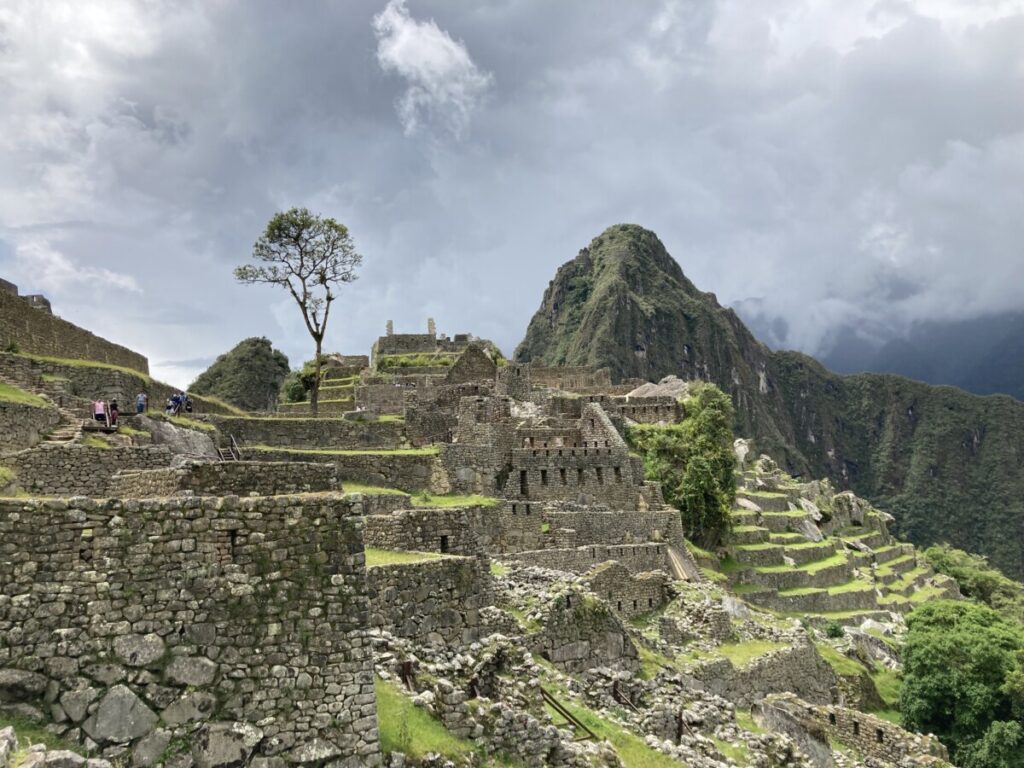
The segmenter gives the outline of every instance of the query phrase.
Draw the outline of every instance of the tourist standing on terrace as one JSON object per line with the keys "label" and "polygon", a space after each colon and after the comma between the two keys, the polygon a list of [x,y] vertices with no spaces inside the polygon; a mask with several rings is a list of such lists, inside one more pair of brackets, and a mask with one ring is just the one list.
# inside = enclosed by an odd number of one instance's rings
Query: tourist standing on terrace
{"label": "tourist standing on terrace", "polygon": [[143,391],[138,394],[135,399],[136,411],[137,414],[143,414],[148,408],[148,395]]}

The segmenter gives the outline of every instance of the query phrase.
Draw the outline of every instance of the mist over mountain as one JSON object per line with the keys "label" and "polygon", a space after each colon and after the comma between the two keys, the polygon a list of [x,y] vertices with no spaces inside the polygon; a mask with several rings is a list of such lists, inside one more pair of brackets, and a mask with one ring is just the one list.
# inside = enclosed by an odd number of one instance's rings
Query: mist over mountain
{"label": "mist over mountain", "polygon": [[[838,373],[892,373],[933,384],[952,385],[977,394],[1007,394],[1024,401],[1024,312],[1001,312],[969,319],[918,321],[905,328],[871,329],[847,324],[841,325],[829,332],[819,351],[807,350],[828,368]],[[755,298],[732,303],[733,307],[758,339],[774,349],[786,349],[790,326],[783,318],[766,313],[761,302]]]}

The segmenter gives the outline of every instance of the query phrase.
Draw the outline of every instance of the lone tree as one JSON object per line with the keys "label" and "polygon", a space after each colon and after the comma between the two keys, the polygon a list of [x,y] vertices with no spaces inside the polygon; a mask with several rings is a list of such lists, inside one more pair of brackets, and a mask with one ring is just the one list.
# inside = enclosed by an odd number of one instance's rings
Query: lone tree
{"label": "lone tree", "polygon": [[310,396],[311,414],[317,416],[322,360],[322,345],[332,304],[337,297],[335,292],[337,288],[356,279],[356,269],[362,262],[362,256],[357,252],[347,227],[334,219],[321,217],[304,208],[293,208],[274,215],[253,247],[252,263],[237,267],[233,272],[237,280],[246,284],[262,283],[286,287],[298,305],[309,333],[315,342],[314,375]]}

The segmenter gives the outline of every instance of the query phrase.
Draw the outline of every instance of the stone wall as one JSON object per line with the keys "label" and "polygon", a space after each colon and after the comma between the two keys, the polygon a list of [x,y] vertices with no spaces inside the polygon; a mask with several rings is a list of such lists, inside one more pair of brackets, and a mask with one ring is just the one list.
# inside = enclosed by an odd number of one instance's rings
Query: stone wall
{"label": "stone wall", "polygon": [[328,418],[253,418],[218,416],[207,416],[205,420],[215,425],[223,435],[233,435],[244,447],[258,445],[285,448],[344,449],[380,448],[385,449],[399,447],[403,438],[403,423],[391,421],[358,421]]}
{"label": "stone wall", "polygon": [[349,482],[381,487],[394,488],[409,492],[426,490],[439,493],[446,493],[450,491],[445,474],[435,453],[389,453],[385,451],[377,453],[306,453],[299,451],[277,450],[245,450],[245,458],[258,461],[308,461],[312,459],[333,464],[342,483]]}
{"label": "stone wall", "polygon": [[276,756],[287,764],[333,761],[338,766],[379,766],[372,651],[367,631],[369,604],[359,519],[341,497],[282,496],[273,498],[167,499],[144,501],[0,501],[0,672],[2,693],[54,718],[56,731],[70,740],[96,742],[102,755],[142,767],[189,751],[196,765],[244,765],[252,758]]}
{"label": "stone wall", "polygon": [[109,494],[116,474],[122,470],[142,470],[170,467],[171,453],[165,446],[96,448],[77,444],[53,444],[40,446],[13,454],[4,459],[4,463],[15,471],[17,486],[31,495],[104,497]]}
{"label": "stone wall", "polygon": [[435,509],[415,508],[402,509],[388,514],[368,515],[365,521],[364,536],[366,546],[379,549],[436,552],[444,552],[471,556],[483,552],[491,551],[493,538],[497,532],[492,524],[497,521],[493,510],[480,507],[460,507]]}
{"label": "stone wall", "polygon": [[683,532],[679,512],[671,508],[630,512],[613,512],[582,508],[573,509],[571,504],[560,509],[552,508],[545,513],[545,519],[549,521],[552,528],[564,528],[574,530],[578,547],[592,544],[665,542],[678,548],[684,548]]}
{"label": "stone wall", "polygon": [[[134,399],[139,392],[148,392],[151,411],[162,411],[167,398],[176,392],[174,388],[130,371],[99,364],[64,364],[8,353],[0,353],[0,373],[26,389],[51,391],[59,405],[75,408],[88,401],[98,399],[118,401],[124,414],[134,411]],[[192,397],[195,413],[229,413],[229,409],[218,403],[193,395]],[[84,406],[81,411],[82,418],[88,418],[92,414]],[[44,375],[50,381],[43,381]]]}
{"label": "stone wall", "polygon": [[19,351],[36,355],[64,358],[91,360],[125,367],[148,374],[148,363],[147,358],[125,347],[106,340],[50,313],[34,307],[24,299],[3,290],[0,294],[0,349],[8,349],[15,345]]}
{"label": "stone wall", "polygon": [[110,485],[109,495],[120,498],[142,498],[188,493],[207,496],[250,495],[266,496],[341,490],[335,466],[329,463],[303,462],[267,462],[239,461],[235,462],[190,462],[182,467],[151,470],[126,470],[117,474]]}
{"label": "stone wall", "polygon": [[622,622],[604,601],[578,590],[570,590],[553,598],[548,605],[540,622],[543,630],[527,637],[531,651],[542,656],[559,668],[570,673],[576,673],[600,666],[611,666],[634,670],[639,668],[638,652]]}
{"label": "stone wall", "polygon": [[355,406],[360,409],[383,414],[403,414],[407,396],[414,388],[392,383],[383,383],[381,384],[358,384],[355,389]]}
{"label": "stone wall", "polygon": [[26,404],[0,401],[0,451],[4,452],[25,449],[35,445],[60,422],[60,414],[55,408],[34,406]]}
{"label": "stone wall", "polygon": [[530,377],[533,385],[561,389],[571,391],[579,388],[602,387],[611,384],[610,371],[606,368],[598,368],[586,366],[573,366],[545,367],[530,365]]}
{"label": "stone wall", "polygon": [[821,704],[831,704],[837,684],[835,673],[811,642],[803,641],[789,647],[780,649],[761,656],[745,666],[736,667],[728,660],[722,659],[700,665],[693,674],[695,681],[705,690],[728,699],[741,707],[747,707],[772,693],[791,692],[808,701]]}
{"label": "stone wall", "polygon": [[948,760],[948,754],[944,746],[934,736],[911,733],[876,716],[854,710],[836,706],[811,708],[814,718],[831,736],[844,745],[855,749],[860,753],[886,762],[897,763],[907,758],[917,758],[916,765],[928,765],[929,761],[920,759],[927,757],[937,758],[932,764],[939,765],[939,760]]}
{"label": "stone wall", "polygon": [[602,563],[609,561],[615,561],[622,564],[629,572],[637,573],[659,569],[668,568],[667,543],[652,543],[647,544],[613,545],[599,545],[595,544],[567,549],[545,549],[503,555],[502,560],[575,573],[585,573]]}
{"label": "stone wall", "polygon": [[752,709],[752,713],[759,725],[770,730],[785,733],[795,739],[801,749],[819,764],[832,764],[832,740],[852,749],[864,758],[887,765],[933,766],[937,768],[948,766],[948,751],[935,736],[912,733],[873,715],[839,706],[810,704],[790,692],[770,695]]}
{"label": "stone wall", "polygon": [[481,637],[480,609],[494,603],[489,561],[485,558],[447,556],[440,559],[400,565],[375,566],[367,569],[371,600],[371,624],[394,635],[429,644],[469,644]]}
{"label": "stone wall", "polygon": [[663,569],[633,574],[620,562],[605,562],[588,571],[585,578],[591,591],[603,599],[621,616],[628,618],[652,612],[660,608],[668,599],[668,588],[669,578]]}

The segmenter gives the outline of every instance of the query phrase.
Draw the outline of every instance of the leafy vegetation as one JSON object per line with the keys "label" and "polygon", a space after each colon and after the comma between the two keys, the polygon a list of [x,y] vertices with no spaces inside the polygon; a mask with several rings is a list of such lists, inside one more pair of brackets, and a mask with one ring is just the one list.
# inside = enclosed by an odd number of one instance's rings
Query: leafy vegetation
{"label": "leafy vegetation", "polygon": [[[988,768],[989,763],[979,761],[999,754],[998,744],[1002,738],[1019,738],[1019,722],[1024,713],[1024,630],[986,606],[966,601],[934,601],[917,608],[908,618],[909,630],[903,652],[904,669],[900,705],[905,725],[915,730],[934,733],[949,747],[955,762]],[[1021,763],[1004,763],[1017,766]]]}
{"label": "leafy vegetation", "polygon": [[1012,617],[1020,623],[1024,623],[1024,585],[1007,577],[1001,572],[988,564],[987,558],[959,550],[944,544],[928,548],[924,554],[927,561],[937,571],[950,576],[957,580],[962,593],[967,597],[980,601],[1004,615]]}
{"label": "leafy vegetation", "polygon": [[239,266],[234,271],[235,279],[244,284],[267,284],[286,289],[296,302],[306,327],[315,345],[314,373],[310,390],[310,406],[313,417],[318,414],[318,397],[323,359],[322,346],[333,302],[337,299],[337,290],[355,280],[362,261],[347,227],[332,218],[315,215],[305,208],[292,208],[274,214],[253,247],[252,263]]}
{"label": "leafy vegetation", "polygon": [[214,363],[195,380],[189,388],[191,393],[216,397],[246,411],[270,410],[277,401],[282,383],[289,371],[288,358],[281,352],[274,349],[268,339],[261,337],[252,337],[243,340],[228,352],[218,357]]}
{"label": "leafy vegetation", "polygon": [[627,438],[634,450],[641,454],[647,479],[661,483],[666,500],[680,511],[687,534],[703,546],[715,546],[732,526],[730,510],[735,496],[734,459],[732,448],[732,407],[729,398],[713,385],[704,385],[696,388],[684,403],[685,415],[682,421],[672,424],[637,424],[628,429]]}

